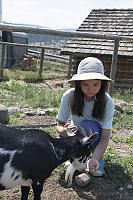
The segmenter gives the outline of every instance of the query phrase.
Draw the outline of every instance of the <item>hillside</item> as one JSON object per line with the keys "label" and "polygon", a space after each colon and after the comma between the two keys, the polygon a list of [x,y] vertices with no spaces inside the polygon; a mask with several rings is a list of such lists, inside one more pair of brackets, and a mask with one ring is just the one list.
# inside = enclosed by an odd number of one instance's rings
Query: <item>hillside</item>
{"label": "hillside", "polygon": [[69,39],[68,38],[57,36],[46,35],[38,34],[33,34],[29,33],[27,34],[29,43],[43,43],[48,45],[65,42]]}

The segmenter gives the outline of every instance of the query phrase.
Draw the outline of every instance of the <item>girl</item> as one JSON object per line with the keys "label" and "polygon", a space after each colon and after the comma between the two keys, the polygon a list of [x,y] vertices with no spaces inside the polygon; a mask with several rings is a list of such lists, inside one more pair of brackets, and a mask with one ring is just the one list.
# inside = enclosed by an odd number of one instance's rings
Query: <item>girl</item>
{"label": "girl", "polygon": [[[57,125],[56,129],[60,136],[68,137],[67,131],[68,129],[74,133],[77,131],[77,126],[79,125],[83,127],[87,135],[90,135],[88,130],[90,127],[93,133],[96,131],[99,132],[99,136],[94,144],[94,151],[91,158],[88,160],[87,169],[88,172],[95,176],[102,176],[104,173],[104,163],[102,159],[104,153],[107,147],[109,140],[111,132],[114,112],[114,104],[112,99],[107,92],[107,82],[113,81],[104,75],[104,68],[102,63],[99,59],[92,57],[87,57],[80,62],[78,66],[77,74],[73,75],[73,77],[68,81],[75,82],[75,88],[72,88],[65,92],[62,98],[60,108],[57,117]],[[71,126],[67,123],[71,116]]]}

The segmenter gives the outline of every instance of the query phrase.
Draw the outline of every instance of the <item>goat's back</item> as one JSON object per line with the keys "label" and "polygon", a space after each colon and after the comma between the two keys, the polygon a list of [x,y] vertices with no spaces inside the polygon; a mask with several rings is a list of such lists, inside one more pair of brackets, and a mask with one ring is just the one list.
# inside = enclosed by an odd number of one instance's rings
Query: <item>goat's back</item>
{"label": "goat's back", "polygon": [[0,148],[8,148],[10,150],[17,149],[15,148],[19,149],[26,145],[35,144],[37,144],[42,145],[47,144],[47,142],[51,140],[51,136],[44,131],[36,129],[28,129],[22,130],[6,126],[2,126],[1,124],[0,129]]}

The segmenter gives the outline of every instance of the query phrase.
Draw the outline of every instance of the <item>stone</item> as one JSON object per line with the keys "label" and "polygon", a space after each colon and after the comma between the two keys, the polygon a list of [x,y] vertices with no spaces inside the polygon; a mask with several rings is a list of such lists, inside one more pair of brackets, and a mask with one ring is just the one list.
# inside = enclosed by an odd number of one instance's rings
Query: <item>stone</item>
{"label": "stone", "polygon": [[119,189],[120,191],[124,191],[124,187],[120,187]]}
{"label": "stone", "polygon": [[2,105],[0,105],[0,123],[5,124],[8,122],[9,118],[8,111],[7,107],[6,107]]}
{"label": "stone", "polygon": [[8,113],[9,115],[13,115],[13,114],[22,112],[22,110],[21,109],[17,107],[11,107],[13,106],[6,108],[8,109]]}
{"label": "stone", "polygon": [[49,114],[55,110],[55,108],[48,108],[43,111],[47,114]]}
{"label": "stone", "polygon": [[133,189],[133,185],[129,184],[128,183],[127,188],[128,190],[132,190]]}
{"label": "stone", "polygon": [[45,116],[46,114],[46,112],[41,109],[39,109],[36,111],[37,115],[41,115]]}
{"label": "stone", "polygon": [[81,174],[76,176],[75,179],[76,184],[81,187],[84,187],[88,185],[90,181],[91,177],[89,174],[83,173]]}
{"label": "stone", "polygon": [[31,108],[26,108],[22,110],[23,113],[28,116],[35,116],[36,115],[36,111]]}

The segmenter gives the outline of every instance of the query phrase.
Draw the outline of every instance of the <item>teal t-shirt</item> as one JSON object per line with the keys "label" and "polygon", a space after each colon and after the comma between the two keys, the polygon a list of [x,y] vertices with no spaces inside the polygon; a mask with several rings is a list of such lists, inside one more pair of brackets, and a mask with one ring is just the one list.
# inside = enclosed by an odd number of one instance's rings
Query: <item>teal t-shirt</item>
{"label": "teal t-shirt", "polygon": [[60,106],[59,111],[56,117],[57,119],[66,123],[70,118],[71,120],[73,125],[77,126],[78,125],[84,120],[92,120],[96,121],[100,124],[101,128],[106,129],[112,129],[112,124],[114,112],[114,103],[112,99],[108,93],[106,93],[106,99],[107,101],[104,116],[102,120],[100,121],[92,117],[92,112],[94,104],[94,100],[90,101],[86,101],[85,99],[84,103],[83,116],[81,116],[73,115],[71,111],[70,104],[70,100],[72,93],[73,95],[74,89],[75,88],[71,88],[64,93],[62,97]]}

